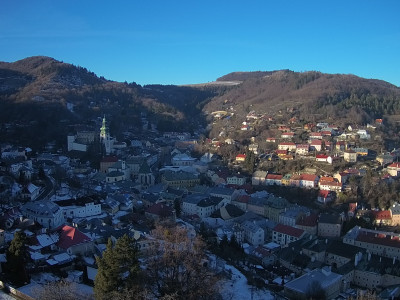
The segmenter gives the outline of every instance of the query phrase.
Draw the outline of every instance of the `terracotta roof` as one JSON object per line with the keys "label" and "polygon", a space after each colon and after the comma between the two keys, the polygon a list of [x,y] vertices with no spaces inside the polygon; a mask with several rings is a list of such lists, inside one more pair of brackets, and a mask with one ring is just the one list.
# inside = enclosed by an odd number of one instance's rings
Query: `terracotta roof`
{"label": "terracotta roof", "polygon": [[64,225],[55,230],[59,233],[59,240],[57,244],[57,246],[63,249],[67,249],[73,246],[91,241],[91,239],[83,233],[78,230],[77,228],[66,225]]}
{"label": "terracotta roof", "polygon": [[391,235],[387,235],[383,233],[374,232],[370,232],[362,230],[363,231],[360,231],[356,239],[357,241],[369,243],[374,244],[387,246],[396,248],[400,248],[400,241],[398,236]]}
{"label": "terracotta roof", "polygon": [[318,194],[318,198],[319,197],[327,198],[331,192],[332,191],[326,190],[320,190]]}
{"label": "terracotta roof", "polygon": [[322,140],[312,140],[311,145],[322,145]]}
{"label": "terracotta roof", "polygon": [[390,168],[400,168],[400,162],[396,162],[391,164],[387,167]]}
{"label": "terracotta roof", "polygon": [[268,174],[266,178],[266,179],[277,180],[281,180],[283,177],[283,175],[277,174]]}
{"label": "terracotta roof", "polygon": [[383,211],[373,211],[373,214],[375,218],[375,220],[389,220],[393,217],[391,216],[391,212],[390,210],[387,210]]}
{"label": "terracotta roof", "polygon": [[277,224],[274,228],[273,231],[279,232],[288,235],[293,236],[299,238],[304,232],[304,230],[290,226],[285,225],[281,224]]}
{"label": "terracotta roof", "polygon": [[317,180],[318,176],[314,174],[301,174],[301,180],[306,181],[313,181]]}
{"label": "terracotta roof", "polygon": [[238,158],[246,158],[246,155],[244,154],[239,154],[235,157]]}
{"label": "terracotta roof", "polygon": [[326,159],[330,156],[323,154],[319,154],[315,156],[317,157],[315,158],[320,159]]}

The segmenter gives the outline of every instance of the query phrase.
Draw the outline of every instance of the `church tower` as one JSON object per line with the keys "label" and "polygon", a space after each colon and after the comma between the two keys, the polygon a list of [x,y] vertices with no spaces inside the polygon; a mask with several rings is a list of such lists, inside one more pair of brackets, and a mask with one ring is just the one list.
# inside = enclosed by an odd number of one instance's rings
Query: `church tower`
{"label": "church tower", "polygon": [[100,129],[100,141],[104,144],[106,152],[106,155],[108,155],[111,153],[111,149],[113,145],[113,140],[110,136],[108,128],[106,124],[106,119],[104,115],[102,122],[102,126]]}

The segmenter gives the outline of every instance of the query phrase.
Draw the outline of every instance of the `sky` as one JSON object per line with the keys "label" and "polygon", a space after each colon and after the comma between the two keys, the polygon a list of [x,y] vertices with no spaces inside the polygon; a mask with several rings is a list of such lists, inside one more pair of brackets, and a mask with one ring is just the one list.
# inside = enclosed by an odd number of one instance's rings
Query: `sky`
{"label": "sky", "polygon": [[332,1],[308,0],[215,1],[165,0],[155,1],[51,0],[0,0],[0,61],[12,62],[31,56],[42,55],[83,67],[109,80],[133,82],[140,84],[189,84],[210,82],[233,71],[267,71],[285,69],[296,71],[320,71],[326,73],[354,74],[360,77],[382,79],[400,87],[400,24],[399,20],[400,0],[338,0]]}

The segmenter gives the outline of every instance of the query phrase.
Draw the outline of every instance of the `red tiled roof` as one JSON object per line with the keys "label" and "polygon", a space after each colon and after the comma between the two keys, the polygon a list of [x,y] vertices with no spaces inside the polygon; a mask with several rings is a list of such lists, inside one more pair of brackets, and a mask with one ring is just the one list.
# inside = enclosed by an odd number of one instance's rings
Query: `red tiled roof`
{"label": "red tiled roof", "polygon": [[322,145],[322,140],[312,140],[311,145]]}
{"label": "red tiled roof", "polygon": [[400,162],[396,162],[391,164],[387,167],[390,168],[400,168]]}
{"label": "red tiled roof", "polygon": [[319,197],[327,198],[331,192],[332,191],[326,190],[320,190],[318,194],[318,198]]}
{"label": "red tiled roof", "polygon": [[326,159],[330,156],[323,154],[319,154],[315,156],[317,157],[315,158],[320,159]]}
{"label": "red tiled roof", "polygon": [[83,233],[78,230],[77,228],[66,225],[60,227],[56,230],[59,232],[59,241],[57,242],[57,246],[63,249],[67,249],[71,247],[72,246],[88,242],[92,241],[91,240],[91,239]]}
{"label": "red tiled roof", "polygon": [[309,134],[310,137],[314,136],[318,137],[322,136],[322,133],[320,132],[313,132]]}
{"label": "red tiled roof", "polygon": [[396,248],[400,248],[400,241],[398,236],[387,235],[380,233],[376,232],[378,233],[364,231],[360,231],[356,239],[357,241],[369,243],[374,244],[387,246]]}
{"label": "red tiled roof", "polygon": [[244,154],[239,154],[235,157],[238,158],[246,158],[246,155]]}
{"label": "red tiled roof", "polygon": [[317,180],[317,175],[313,174],[301,174],[301,180],[306,181],[313,181]]}
{"label": "red tiled roof", "polygon": [[387,210],[383,211],[373,211],[373,214],[375,218],[375,220],[389,220],[393,217],[391,216],[391,212],[390,210]]}
{"label": "red tiled roof", "polygon": [[293,236],[299,238],[304,232],[304,230],[290,226],[285,225],[281,224],[277,224],[274,228],[273,231],[279,232],[288,235]]}
{"label": "red tiled roof", "polygon": [[266,179],[277,180],[281,180],[283,177],[283,175],[277,174],[268,174],[266,177]]}
{"label": "red tiled roof", "polygon": [[333,177],[327,176],[323,176],[325,177],[321,177],[320,180],[321,184],[323,181],[324,183],[327,182],[335,182],[335,179]]}
{"label": "red tiled roof", "polygon": [[292,142],[283,142],[278,145],[289,146],[296,146],[296,144]]}

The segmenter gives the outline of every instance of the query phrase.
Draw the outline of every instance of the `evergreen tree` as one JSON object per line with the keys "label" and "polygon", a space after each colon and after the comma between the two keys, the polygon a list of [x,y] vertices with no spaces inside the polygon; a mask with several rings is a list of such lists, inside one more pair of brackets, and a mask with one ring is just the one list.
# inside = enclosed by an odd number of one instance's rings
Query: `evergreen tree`
{"label": "evergreen tree", "polygon": [[98,272],[95,279],[94,286],[94,291],[96,299],[109,299],[112,294],[117,294],[125,289],[129,289],[133,286],[138,274],[139,268],[137,248],[134,240],[127,235],[122,236],[124,237],[119,238],[114,247],[110,238],[108,241],[107,246],[101,258],[97,257],[96,261],[98,266]]}
{"label": "evergreen tree", "polygon": [[27,259],[26,242],[26,237],[24,233],[19,231],[14,234],[14,237],[6,253],[7,261],[6,269],[7,269],[9,275],[11,280],[14,284],[18,285],[22,284],[28,280],[25,270],[25,264]]}

